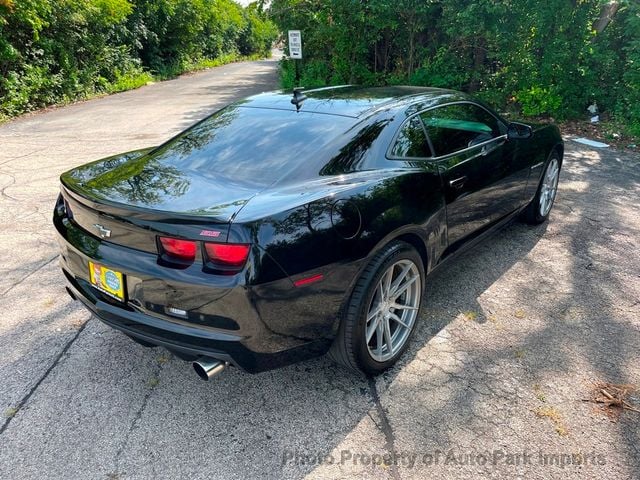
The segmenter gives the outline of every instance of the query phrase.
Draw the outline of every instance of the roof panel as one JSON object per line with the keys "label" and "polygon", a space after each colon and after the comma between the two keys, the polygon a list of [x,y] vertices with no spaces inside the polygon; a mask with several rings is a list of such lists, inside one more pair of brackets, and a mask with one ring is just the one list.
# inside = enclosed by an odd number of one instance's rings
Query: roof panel
{"label": "roof panel", "polygon": [[[307,98],[302,105],[301,111],[355,117],[360,117],[367,113],[387,105],[391,107],[403,105],[414,97],[435,101],[439,98],[450,98],[452,94],[457,95],[463,95],[456,92],[434,88],[399,86],[375,87],[341,86],[304,91]],[[239,105],[256,108],[266,108],[290,110],[295,110],[295,106],[291,102],[293,96],[291,91],[278,91],[260,94],[239,102]]]}

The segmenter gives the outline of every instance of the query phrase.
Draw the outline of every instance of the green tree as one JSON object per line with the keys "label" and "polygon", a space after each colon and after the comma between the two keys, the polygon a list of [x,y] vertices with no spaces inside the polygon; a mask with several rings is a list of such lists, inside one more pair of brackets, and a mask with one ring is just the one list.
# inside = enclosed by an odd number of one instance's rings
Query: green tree
{"label": "green tree", "polygon": [[164,77],[180,73],[205,60],[266,53],[277,34],[275,26],[265,15],[260,3],[244,9],[232,0],[0,0],[0,118],[47,105],[101,92],[125,89],[145,84],[151,77],[149,71]]}
{"label": "green tree", "polygon": [[[551,0],[544,2],[524,0],[273,0],[269,12],[282,31],[302,29],[305,57],[302,63],[302,84],[307,87],[344,83],[383,84],[405,83],[460,89],[475,93],[501,107],[514,110],[526,115],[551,115],[560,119],[584,115],[588,104],[596,99],[602,110],[629,124],[629,128],[636,132],[640,131],[640,104],[638,93],[640,86],[640,3],[635,0]],[[285,60],[282,65],[282,83],[287,87],[293,85],[293,68],[291,62]]]}

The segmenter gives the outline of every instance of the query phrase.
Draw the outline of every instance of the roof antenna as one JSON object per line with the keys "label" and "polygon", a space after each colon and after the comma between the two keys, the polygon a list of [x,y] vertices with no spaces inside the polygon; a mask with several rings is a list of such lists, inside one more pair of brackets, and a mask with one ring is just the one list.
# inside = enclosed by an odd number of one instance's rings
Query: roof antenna
{"label": "roof antenna", "polygon": [[291,100],[291,103],[296,106],[296,111],[299,112],[303,102],[305,101],[307,97],[303,94],[304,88],[300,87],[296,87],[293,91],[294,92],[293,97]]}

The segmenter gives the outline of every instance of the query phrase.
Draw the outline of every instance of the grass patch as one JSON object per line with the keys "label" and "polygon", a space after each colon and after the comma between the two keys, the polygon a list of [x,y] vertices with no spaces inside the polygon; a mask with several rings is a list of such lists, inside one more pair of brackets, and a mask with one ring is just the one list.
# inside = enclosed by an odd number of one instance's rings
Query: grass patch
{"label": "grass patch", "polygon": [[475,321],[478,317],[478,313],[474,311],[465,311],[467,312],[463,312],[463,317],[464,315],[465,320],[470,321]]}
{"label": "grass patch", "polygon": [[159,80],[166,80],[178,77],[183,74],[191,73],[212,68],[218,67],[232,63],[247,61],[253,61],[268,58],[268,56],[261,54],[256,54],[245,56],[240,55],[237,53],[233,52],[214,58],[199,58],[199,59],[173,63],[164,67],[155,73],[155,78]]}
{"label": "grass patch", "polygon": [[47,309],[51,308],[55,303],[55,300],[51,298],[47,298],[43,303],[43,307]]}
{"label": "grass patch", "polygon": [[553,407],[549,406],[543,406],[536,409],[535,412],[536,416],[540,418],[547,418],[554,424],[555,430],[560,436],[565,436],[569,434],[563,422],[561,415],[557,409]]}
{"label": "grass patch", "polygon": [[189,71],[196,70],[200,70],[204,69],[213,68],[231,63],[237,62],[242,57],[235,53],[231,53],[212,59],[202,59],[197,61],[191,65],[188,69]]}
{"label": "grass patch", "polygon": [[165,364],[166,363],[170,360],[170,356],[167,354],[162,354],[162,355],[158,357],[157,361],[159,365]]}
{"label": "grass patch", "polygon": [[3,414],[5,418],[12,418],[17,414],[18,410],[19,409],[11,407],[4,410]]}
{"label": "grass patch", "polygon": [[122,75],[116,74],[117,80],[107,86],[107,93],[115,93],[139,88],[153,82],[154,78],[152,74],[146,71],[139,71]]}
{"label": "grass patch", "polygon": [[546,401],[546,396],[542,390],[540,385],[536,383],[533,387],[534,393],[537,399],[541,402],[545,403]]}

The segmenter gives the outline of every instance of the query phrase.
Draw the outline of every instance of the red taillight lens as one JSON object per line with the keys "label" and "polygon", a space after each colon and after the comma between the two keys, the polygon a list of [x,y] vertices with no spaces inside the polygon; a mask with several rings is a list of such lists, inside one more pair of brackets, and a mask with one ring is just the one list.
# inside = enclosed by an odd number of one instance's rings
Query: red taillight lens
{"label": "red taillight lens", "polygon": [[197,243],[193,241],[177,239],[166,237],[160,237],[160,242],[162,246],[163,252],[165,254],[169,257],[183,261],[192,261],[195,259],[197,247]]}
{"label": "red taillight lens", "polygon": [[204,245],[208,258],[212,263],[224,266],[239,267],[243,266],[247,259],[249,253],[250,245],[246,244],[232,244],[210,243],[205,243]]}

